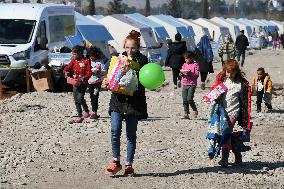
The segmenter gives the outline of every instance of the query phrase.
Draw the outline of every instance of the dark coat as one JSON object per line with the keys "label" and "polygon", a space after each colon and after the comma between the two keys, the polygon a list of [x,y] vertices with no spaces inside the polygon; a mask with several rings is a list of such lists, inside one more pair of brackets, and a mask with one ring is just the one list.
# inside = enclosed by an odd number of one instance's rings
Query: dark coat
{"label": "dark coat", "polygon": [[284,44],[284,34],[281,34],[280,37],[282,44]]}
{"label": "dark coat", "polygon": [[183,56],[186,51],[187,51],[186,42],[184,41],[180,41],[178,42],[172,42],[169,47],[167,56],[165,64],[166,66],[177,69],[181,69],[181,68],[185,61]]}
{"label": "dark coat", "polygon": [[238,51],[242,52],[246,50],[249,45],[248,39],[245,35],[241,34],[242,35],[239,35],[236,39],[235,45]]}
{"label": "dark coat", "polygon": [[199,49],[196,49],[195,54],[196,52],[195,59],[196,61],[199,65],[200,72],[214,73],[213,66],[212,67],[212,62],[208,63],[206,61],[204,57]]}
{"label": "dark coat", "polygon": [[[133,96],[129,96],[121,94],[116,93],[112,93],[109,105],[109,113],[112,112],[116,112],[127,115],[134,115],[138,117],[138,119],[145,119],[148,117],[147,110],[147,106],[145,93],[145,89],[139,81],[138,86],[138,91],[134,92]],[[138,62],[140,64],[140,68],[142,68],[146,63],[147,65],[148,61],[147,57],[143,55],[138,51],[133,58],[133,60]],[[126,55],[126,51],[122,54]],[[137,71],[137,75],[139,78],[139,75]]]}

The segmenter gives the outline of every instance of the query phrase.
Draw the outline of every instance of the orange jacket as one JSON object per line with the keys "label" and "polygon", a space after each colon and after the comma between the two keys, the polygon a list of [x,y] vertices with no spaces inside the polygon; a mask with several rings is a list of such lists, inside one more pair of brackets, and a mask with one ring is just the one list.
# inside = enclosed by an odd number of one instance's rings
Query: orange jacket
{"label": "orange jacket", "polygon": [[[270,78],[269,74],[265,73],[264,84],[264,92],[268,92],[268,93],[272,94],[272,82]],[[252,85],[252,93],[255,94],[256,94],[257,89],[257,85],[258,75],[256,75],[253,80]]]}

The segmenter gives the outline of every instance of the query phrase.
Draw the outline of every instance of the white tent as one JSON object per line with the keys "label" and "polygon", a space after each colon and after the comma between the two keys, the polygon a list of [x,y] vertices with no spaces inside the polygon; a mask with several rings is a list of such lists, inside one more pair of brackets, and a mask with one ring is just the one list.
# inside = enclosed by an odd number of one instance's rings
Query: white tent
{"label": "white tent", "polygon": [[250,41],[250,37],[252,33],[252,28],[249,24],[240,22],[240,21],[234,18],[227,18],[226,20],[230,21],[230,22],[235,24],[239,26],[240,30],[244,30],[244,35],[246,35]]}
{"label": "white tent", "polygon": [[272,33],[278,30],[277,29],[277,28],[274,24],[268,23],[264,21],[257,19],[252,20],[264,26],[266,32],[268,33],[268,32]]}
{"label": "white tent", "polygon": [[264,25],[256,22],[255,21],[244,18],[237,19],[240,21],[240,22],[248,24],[252,27],[253,33],[260,33],[260,34],[265,36],[267,33],[265,30],[265,29]]}
{"label": "white tent", "polygon": [[223,37],[228,34],[230,34],[230,32],[228,28],[221,25],[213,21],[203,18],[199,18],[195,20],[193,20],[193,22],[203,26],[203,27],[207,27],[213,40],[213,41],[218,42]]}
{"label": "white tent", "polygon": [[155,40],[155,35],[151,27],[149,27],[134,20],[129,18],[125,15],[121,14],[116,14],[108,16],[107,16],[97,21],[100,23],[104,25],[108,30],[111,34],[113,36],[114,40],[109,42],[117,51],[117,52],[122,53],[124,50],[124,40],[127,35],[133,30],[135,30],[141,33],[141,47],[140,51],[144,54],[151,59],[151,54],[155,54],[156,61],[157,60],[161,60],[161,55],[159,49],[156,49],[161,45]]}
{"label": "white tent", "polygon": [[[140,23],[148,26],[151,27],[155,34],[155,38],[157,42],[158,43],[162,44],[161,48],[159,48],[163,61],[165,61],[167,54],[168,47],[167,46],[167,38],[169,38],[169,36],[165,28],[161,25],[153,21],[141,14],[137,13],[132,13],[134,14],[127,14],[126,16]],[[152,55],[153,57],[153,54]]]}
{"label": "white tent", "polygon": [[148,16],[148,18],[164,26],[168,33],[172,41],[173,40],[174,42],[175,38],[175,34],[178,32],[181,34],[183,42],[184,41],[186,41],[188,51],[189,50],[194,50],[196,46],[194,39],[194,33],[191,33],[185,25],[178,22],[171,17],[166,15],[150,15],[152,16]]}
{"label": "white tent", "polygon": [[92,20],[95,20],[96,21],[102,18],[104,18],[104,16],[102,15],[87,15],[86,17]]}
{"label": "white tent", "polygon": [[204,27],[200,25],[195,23],[191,20],[188,19],[178,18],[179,21],[183,23],[192,27],[195,34],[195,41],[197,44],[200,40],[202,36],[207,35],[210,39],[211,37],[210,33],[207,27]]}
{"label": "white tent", "polygon": [[264,19],[261,19],[260,21],[267,24],[269,32],[274,32],[279,31],[279,29],[277,25],[276,24]]}
{"label": "white tent", "polygon": [[279,33],[282,34],[284,31],[284,22],[277,21],[275,20],[271,20],[270,22],[275,24],[278,28],[279,29]]}
{"label": "white tent", "polygon": [[81,37],[80,38],[84,40],[88,40],[90,42],[94,45],[100,48],[104,53],[107,57],[109,54],[108,46],[108,41],[113,39],[113,37],[111,35],[103,25],[80,14],[76,12],[75,13],[75,19],[76,21],[77,35]]}
{"label": "white tent", "polygon": [[239,26],[221,17],[215,17],[210,19],[215,22],[228,28],[230,32],[232,38],[235,42],[237,36],[240,34],[240,30]]}

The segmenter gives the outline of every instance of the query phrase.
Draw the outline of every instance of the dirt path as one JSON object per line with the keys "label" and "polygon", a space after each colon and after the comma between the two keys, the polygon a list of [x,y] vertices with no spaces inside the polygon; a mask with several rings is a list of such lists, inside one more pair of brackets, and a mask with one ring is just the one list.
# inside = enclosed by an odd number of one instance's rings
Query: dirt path
{"label": "dirt path", "polygon": [[[200,100],[205,93],[198,88],[196,92],[195,98],[200,114],[197,119],[185,120],[181,118],[183,112],[180,89],[174,91],[171,83],[159,92],[147,92],[149,114],[150,118],[139,123],[137,148],[134,167],[137,174],[135,178],[127,178],[121,177],[113,179],[104,176],[104,169],[111,160],[110,129],[110,120],[107,112],[110,92],[101,92],[99,111],[103,117],[98,121],[87,120],[81,124],[67,124],[68,120],[75,114],[75,110],[71,93],[54,94],[45,92],[41,93],[20,94],[0,102],[0,188],[94,188],[98,189],[137,188],[141,189],[166,188],[262,188],[284,188],[284,102],[283,89],[275,92],[279,95],[273,99],[274,113],[264,113],[256,114],[255,106],[253,106],[252,114],[254,123],[251,146],[253,150],[244,154],[244,165],[240,167],[220,168],[217,164],[217,160],[210,161],[207,157],[207,150],[208,142],[205,138],[207,127],[207,107]],[[284,83],[283,75],[284,71],[284,51],[263,50],[247,57],[245,69],[247,76],[255,72],[257,67],[264,66],[270,73],[273,81],[277,83]],[[125,130],[123,130],[122,145],[122,156],[126,156]],[[166,71],[167,80],[171,80],[171,73]],[[210,75],[210,84],[214,79],[214,75]],[[229,162],[233,162],[232,153]],[[218,64],[215,71],[220,69]],[[253,105],[256,100],[253,96]]]}

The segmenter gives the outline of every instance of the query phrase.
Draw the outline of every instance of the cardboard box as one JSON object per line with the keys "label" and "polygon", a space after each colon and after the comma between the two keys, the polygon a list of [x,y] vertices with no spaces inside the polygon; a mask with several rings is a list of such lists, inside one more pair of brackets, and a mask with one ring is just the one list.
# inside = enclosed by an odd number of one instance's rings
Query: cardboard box
{"label": "cardboard box", "polygon": [[203,96],[202,101],[209,105],[210,105],[218,98],[224,93],[227,92],[228,88],[222,83],[220,83],[220,84],[215,87],[215,88],[210,91],[209,92],[207,95]]}
{"label": "cardboard box", "polygon": [[52,79],[52,69],[48,69],[50,70],[46,70],[33,73],[31,75],[34,88],[37,91],[42,91],[53,90],[54,88],[53,82]]}

